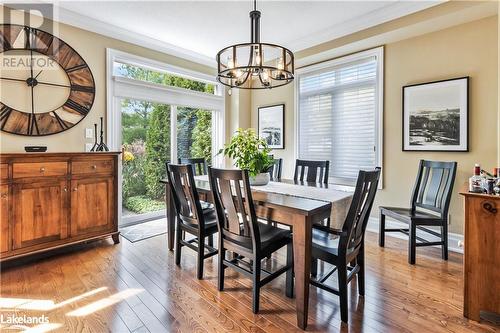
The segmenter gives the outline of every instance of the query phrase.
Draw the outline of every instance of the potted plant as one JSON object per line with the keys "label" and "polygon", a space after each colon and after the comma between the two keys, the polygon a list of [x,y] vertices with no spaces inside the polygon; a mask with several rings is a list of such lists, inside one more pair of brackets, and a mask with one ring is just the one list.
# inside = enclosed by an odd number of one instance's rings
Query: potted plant
{"label": "potted plant", "polygon": [[239,128],[231,139],[229,143],[224,146],[224,148],[219,151],[225,156],[231,158],[235,161],[235,166],[243,170],[248,170],[250,178],[250,185],[266,185],[270,180],[269,170],[273,165],[273,159],[269,155],[271,151],[265,140],[259,138],[252,128],[244,130]]}

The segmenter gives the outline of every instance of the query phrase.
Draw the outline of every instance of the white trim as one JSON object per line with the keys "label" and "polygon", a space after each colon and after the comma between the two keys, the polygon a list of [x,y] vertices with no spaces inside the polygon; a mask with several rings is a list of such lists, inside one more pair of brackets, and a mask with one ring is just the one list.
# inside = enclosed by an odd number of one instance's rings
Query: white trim
{"label": "white trim", "polygon": [[302,50],[345,36],[398,18],[426,9],[440,4],[445,1],[440,0],[438,1],[407,1],[395,2],[366,14],[361,17],[358,16],[344,22],[338,23],[323,30],[308,34],[308,36],[291,41],[287,44],[290,49],[295,50]]}
{"label": "white trim", "polygon": [[377,61],[377,106],[375,123],[377,151],[376,157],[378,166],[382,167],[382,171],[378,187],[379,189],[383,189],[383,177],[384,171],[383,164],[383,124],[384,102],[384,45],[379,47],[338,58],[326,61],[297,69],[296,73],[294,99],[295,99],[294,108],[295,144],[294,149],[294,158],[298,160],[299,144],[299,126],[298,122],[299,102],[299,82],[301,76],[325,69],[364,59],[368,57],[376,57]]}
{"label": "white trim", "polygon": [[211,57],[162,41],[150,37],[146,35],[141,34],[95,19],[91,17],[80,14],[62,7],[56,5],[59,10],[58,21],[70,25],[99,34],[137,45],[146,48],[171,55],[175,57],[187,60],[213,68],[217,67],[215,57]]}
{"label": "white trim", "polygon": [[[463,235],[449,232],[448,235],[448,247],[449,251],[463,254],[463,249],[462,245],[464,240]],[[370,231],[379,234],[379,218],[375,217],[370,217],[367,227],[367,231]],[[386,228],[406,228],[409,226],[403,223],[392,220],[386,216]],[[387,232],[385,237],[391,237],[408,240],[408,236],[398,232]],[[438,240],[437,237],[432,236],[417,229],[417,235],[433,241]],[[433,246],[439,248],[441,246]]]}

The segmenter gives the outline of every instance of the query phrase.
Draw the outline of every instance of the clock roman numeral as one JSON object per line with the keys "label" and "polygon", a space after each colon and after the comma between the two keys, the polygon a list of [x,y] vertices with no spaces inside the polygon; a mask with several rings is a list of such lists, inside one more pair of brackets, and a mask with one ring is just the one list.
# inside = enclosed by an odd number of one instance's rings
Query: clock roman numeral
{"label": "clock roman numeral", "polygon": [[68,99],[66,103],[63,105],[79,113],[84,116],[90,111],[88,108],[76,102],[71,99]]}
{"label": "clock roman numeral", "polygon": [[36,128],[36,134],[38,135],[40,134],[36,118],[35,114],[30,114],[28,124],[28,129],[27,134],[30,135],[34,135],[34,132]]}
{"label": "clock roman numeral", "polygon": [[2,51],[7,51],[11,49],[12,47],[6,36],[7,32],[5,32],[0,36],[2,39]]}
{"label": "clock roman numeral", "polygon": [[0,129],[1,127],[2,131],[13,109],[9,107],[4,105],[0,110],[0,120],[1,124]]}
{"label": "clock roman numeral", "polygon": [[85,64],[80,64],[82,65],[77,65],[69,68],[67,69],[66,70],[67,73],[73,72],[87,67],[87,65]]}
{"label": "clock roman numeral", "polygon": [[66,130],[65,129],[69,128],[66,124],[54,110],[53,113],[58,123],[62,130]]}
{"label": "clock roman numeral", "polygon": [[79,91],[84,92],[93,93],[95,92],[95,88],[91,86],[72,85],[71,85],[71,90]]}
{"label": "clock roman numeral", "polygon": [[36,46],[36,36],[33,29],[29,27],[24,27],[26,36],[25,37],[25,49],[31,49],[35,48],[32,46]]}

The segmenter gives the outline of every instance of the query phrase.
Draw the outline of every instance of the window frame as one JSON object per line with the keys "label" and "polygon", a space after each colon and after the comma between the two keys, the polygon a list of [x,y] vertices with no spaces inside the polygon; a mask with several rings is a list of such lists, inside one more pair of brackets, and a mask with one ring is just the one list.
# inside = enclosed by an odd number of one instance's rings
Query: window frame
{"label": "window frame", "polygon": [[[122,140],[121,111],[121,99],[126,98],[144,100],[171,105],[171,117],[177,118],[177,107],[189,107],[205,109],[213,111],[212,120],[212,152],[213,156],[212,164],[217,167],[223,167],[223,156],[215,154],[223,147],[225,139],[225,96],[223,86],[216,81],[214,76],[194,71],[110,48],[106,48],[106,135],[108,146],[112,151],[120,151]],[[114,75],[113,66],[115,62],[119,62],[135,66],[167,73],[189,79],[215,85],[214,94],[210,94],[181,88],[132,79],[121,76]],[[118,176],[118,225],[121,225],[122,217],[121,211],[122,205],[122,176],[121,159],[119,159]],[[177,137],[176,121],[171,121],[171,161],[177,161],[177,151],[176,147]]]}
{"label": "window frame", "polygon": [[[299,116],[300,100],[300,81],[301,77],[308,76],[316,72],[320,73],[330,70],[334,67],[340,66],[372,57],[375,57],[377,61],[376,85],[375,136],[375,150],[376,166],[381,167],[383,171],[383,125],[384,101],[384,47],[380,46],[375,48],[351,54],[322,62],[304,66],[296,70],[296,78],[294,84],[294,118],[295,136],[294,155],[295,159],[299,159],[300,131]],[[347,184],[336,181],[334,177],[329,177],[329,183],[337,185],[354,187],[355,184]],[[378,189],[383,189],[383,173],[382,171],[380,178]]]}

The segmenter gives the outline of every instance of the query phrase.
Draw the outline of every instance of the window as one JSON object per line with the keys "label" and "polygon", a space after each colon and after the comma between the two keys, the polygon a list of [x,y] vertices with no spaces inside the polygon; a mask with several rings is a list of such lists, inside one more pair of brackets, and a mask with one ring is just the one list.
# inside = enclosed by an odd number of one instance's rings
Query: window
{"label": "window", "polygon": [[298,155],[299,159],[322,160],[330,160],[330,182],[345,185],[354,185],[359,171],[365,169],[372,169],[377,166],[382,166],[382,116],[383,48],[378,48],[308,67],[299,72],[297,92],[298,96],[297,110],[298,130]]}
{"label": "window", "polygon": [[166,163],[171,161],[177,163],[177,158],[202,157],[211,165],[221,166],[221,156],[216,154],[223,144],[224,136],[224,98],[220,84],[215,81],[215,77],[203,74],[114,50],[108,49],[107,60],[107,86],[108,106],[107,110],[108,144],[112,150],[120,150],[124,152],[120,172],[120,199],[122,210],[119,222],[121,226],[164,216],[164,196],[165,186],[158,181],[166,175]]}

